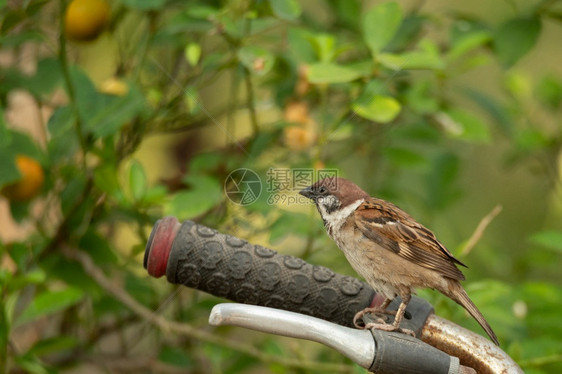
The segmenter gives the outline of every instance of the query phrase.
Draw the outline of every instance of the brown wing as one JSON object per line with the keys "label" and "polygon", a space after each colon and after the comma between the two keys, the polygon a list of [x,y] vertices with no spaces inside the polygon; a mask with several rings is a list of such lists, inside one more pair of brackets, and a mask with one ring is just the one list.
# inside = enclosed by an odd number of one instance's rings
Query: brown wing
{"label": "brown wing", "polygon": [[412,217],[394,205],[376,198],[370,198],[360,205],[355,212],[355,221],[357,226],[366,237],[376,242],[383,247],[419,265],[436,271],[447,277],[458,280],[464,280],[465,278],[462,272],[457,268],[455,264],[466,266],[454,257],[452,253],[442,245],[431,231],[415,221]]}

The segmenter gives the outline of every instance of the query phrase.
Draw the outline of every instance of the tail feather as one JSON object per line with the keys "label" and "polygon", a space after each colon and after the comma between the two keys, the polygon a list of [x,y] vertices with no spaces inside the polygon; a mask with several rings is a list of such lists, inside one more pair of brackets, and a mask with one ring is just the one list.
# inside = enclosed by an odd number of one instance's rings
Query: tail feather
{"label": "tail feather", "polygon": [[469,313],[480,325],[485,331],[494,343],[499,346],[499,342],[497,337],[491,327],[485,319],[483,315],[472,301],[460,283],[457,281],[450,280],[449,285],[449,289],[450,293],[446,296],[448,296],[460,305],[464,307]]}

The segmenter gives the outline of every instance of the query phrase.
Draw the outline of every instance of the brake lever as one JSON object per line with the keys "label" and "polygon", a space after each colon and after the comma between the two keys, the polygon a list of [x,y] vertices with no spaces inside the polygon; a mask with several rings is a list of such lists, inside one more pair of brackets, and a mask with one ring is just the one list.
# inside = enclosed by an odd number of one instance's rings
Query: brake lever
{"label": "brake lever", "polygon": [[461,366],[458,358],[447,354],[417,339],[401,333],[376,330],[360,330],[346,327],[313,317],[287,311],[265,307],[231,303],[214,305],[209,317],[209,324],[214,326],[231,325],[282,336],[314,341],[325,345],[337,351],[362,367],[378,374],[402,373],[407,374],[460,374],[477,373],[472,368]]}

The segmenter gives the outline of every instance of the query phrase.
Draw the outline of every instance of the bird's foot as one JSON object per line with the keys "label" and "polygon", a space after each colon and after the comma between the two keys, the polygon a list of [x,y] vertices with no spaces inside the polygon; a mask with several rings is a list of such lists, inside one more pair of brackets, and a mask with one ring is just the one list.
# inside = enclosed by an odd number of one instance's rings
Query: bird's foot
{"label": "bird's foot", "polygon": [[[375,329],[385,331],[394,332],[398,332],[406,334],[411,336],[415,338],[416,337],[414,331],[409,329],[403,329],[399,327],[392,324],[388,324],[383,322],[384,323],[367,323],[364,328],[367,329]],[[376,321],[379,322],[380,320]]]}
{"label": "bird's foot", "polygon": [[[392,315],[396,315],[396,311],[390,311],[385,309],[379,308],[366,308],[358,312],[357,312],[353,319],[354,326],[357,328],[362,329],[366,328],[365,324],[362,320],[364,315],[369,313],[374,315],[381,314]],[[385,320],[381,318],[377,318],[376,321],[381,324],[386,324]]]}

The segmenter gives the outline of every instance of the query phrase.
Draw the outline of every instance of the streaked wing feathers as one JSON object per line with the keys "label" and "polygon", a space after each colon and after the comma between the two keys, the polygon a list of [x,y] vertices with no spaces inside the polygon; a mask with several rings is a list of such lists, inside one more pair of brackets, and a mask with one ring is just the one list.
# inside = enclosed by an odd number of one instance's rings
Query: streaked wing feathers
{"label": "streaked wing feathers", "polygon": [[358,207],[355,213],[355,221],[357,226],[366,237],[376,242],[383,247],[421,266],[435,270],[447,277],[458,280],[465,280],[464,275],[454,264],[466,266],[452,255],[436,238],[432,232],[417,222],[409,215],[394,205],[375,198],[370,198]]}

